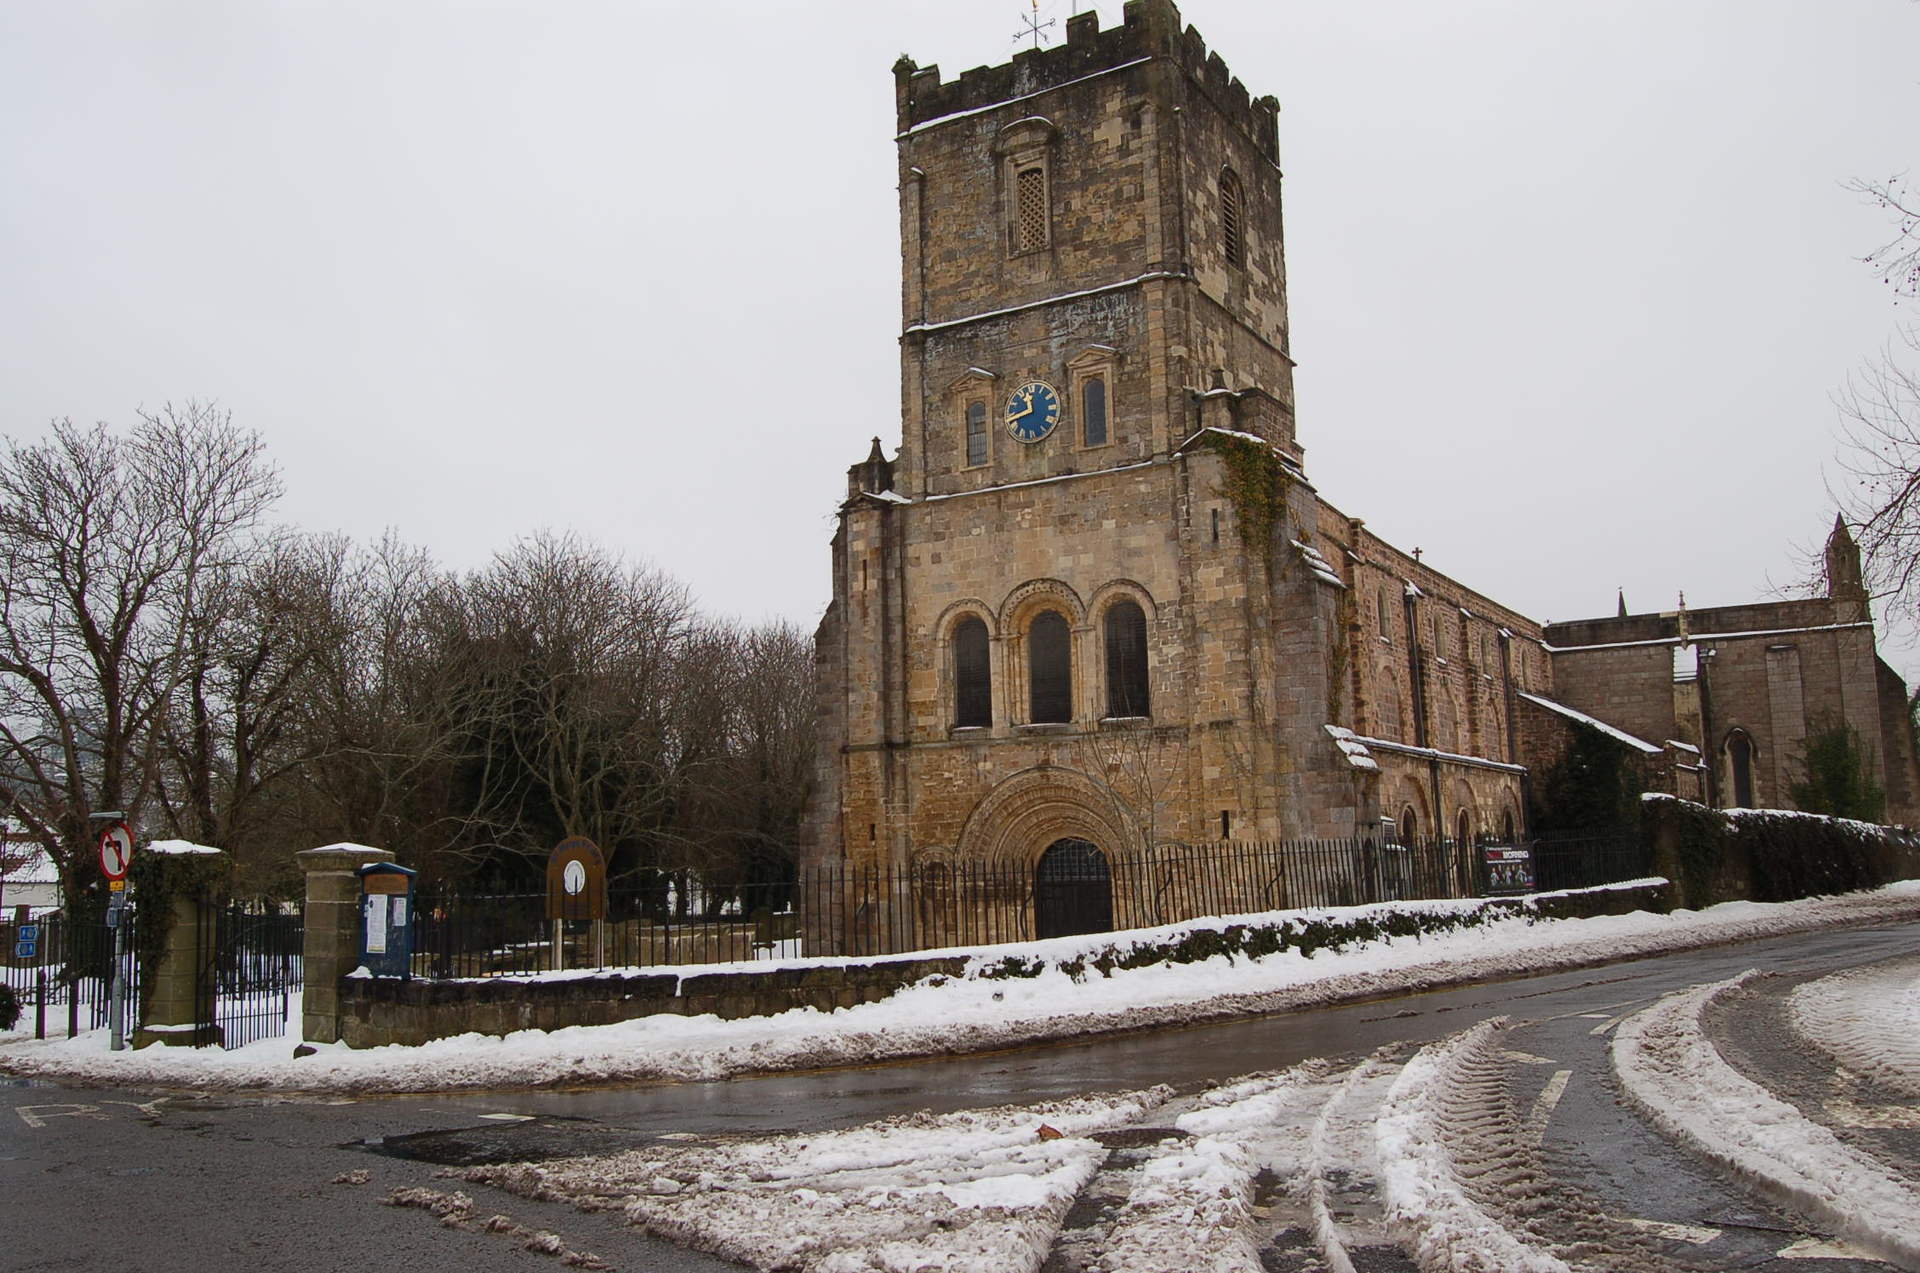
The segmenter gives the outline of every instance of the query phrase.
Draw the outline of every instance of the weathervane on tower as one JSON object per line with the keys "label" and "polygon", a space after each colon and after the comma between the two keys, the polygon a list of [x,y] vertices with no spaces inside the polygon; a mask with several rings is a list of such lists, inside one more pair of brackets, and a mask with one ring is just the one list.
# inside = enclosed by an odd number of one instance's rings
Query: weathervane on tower
{"label": "weathervane on tower", "polygon": [[1031,12],[1022,16],[1023,29],[1013,37],[1015,43],[1030,37],[1033,41],[1033,46],[1037,51],[1042,45],[1042,33],[1055,25],[1055,19],[1049,18],[1043,22],[1039,19],[1039,0],[1030,0]]}

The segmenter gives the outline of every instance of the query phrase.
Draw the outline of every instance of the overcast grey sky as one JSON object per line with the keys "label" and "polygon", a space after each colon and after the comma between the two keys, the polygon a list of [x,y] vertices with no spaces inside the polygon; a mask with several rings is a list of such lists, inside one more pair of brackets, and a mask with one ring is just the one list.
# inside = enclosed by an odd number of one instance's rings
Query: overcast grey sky
{"label": "overcast grey sky", "polygon": [[[713,611],[812,624],[829,595],[828,537],[845,470],[876,436],[897,447],[898,273],[891,62],[903,51],[949,75],[1010,56],[1023,0],[701,0],[149,0],[0,0],[0,432],[33,436],[56,416],[127,423],[137,406],[213,397],[264,434],[287,480],[284,521],[371,539],[388,527],[465,569],[538,527],[569,528],[670,570]],[[1907,0],[1193,0],[1182,9],[1253,93],[1279,97],[1300,437],[1325,496],[1444,571],[1544,621],[1611,613],[1619,585],[1636,611],[1739,602],[1794,574],[1793,547],[1818,541],[1833,517],[1821,474],[1832,450],[1832,391],[1891,335],[1896,311],[1858,257],[1884,240],[1887,221],[1841,186],[1920,161],[1920,5]]]}

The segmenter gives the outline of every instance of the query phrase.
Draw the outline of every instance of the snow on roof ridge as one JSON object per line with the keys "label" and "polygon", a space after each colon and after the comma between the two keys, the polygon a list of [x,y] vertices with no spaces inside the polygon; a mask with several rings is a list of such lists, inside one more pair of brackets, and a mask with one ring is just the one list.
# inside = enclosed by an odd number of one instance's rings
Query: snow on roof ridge
{"label": "snow on roof ridge", "polygon": [[1563,716],[1594,728],[1647,754],[1660,754],[1664,749],[1608,723],[1550,699],[1523,691],[1516,691],[1519,697]]}
{"label": "snow on roof ridge", "polygon": [[1457,753],[1444,752],[1437,749],[1355,734],[1353,739],[1371,748],[1427,759],[1457,763],[1509,773],[1522,774],[1528,772],[1525,766]]}

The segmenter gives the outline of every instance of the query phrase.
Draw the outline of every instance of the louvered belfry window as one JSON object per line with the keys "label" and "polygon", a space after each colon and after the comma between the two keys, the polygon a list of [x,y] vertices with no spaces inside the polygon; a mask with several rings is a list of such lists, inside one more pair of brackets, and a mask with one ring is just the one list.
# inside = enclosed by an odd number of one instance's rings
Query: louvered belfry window
{"label": "louvered belfry window", "polygon": [[1141,607],[1133,601],[1123,599],[1107,609],[1104,627],[1108,697],[1107,716],[1114,718],[1143,717],[1150,715],[1145,615]]}
{"label": "louvered belfry window", "polygon": [[1067,620],[1058,612],[1049,610],[1041,613],[1033,619],[1027,634],[1030,692],[1030,719],[1032,723],[1066,723],[1072,721],[1071,636]]}
{"label": "louvered belfry window", "polygon": [[1239,179],[1232,169],[1224,169],[1220,179],[1220,212],[1224,252],[1228,263],[1237,267],[1245,264],[1244,198]]}
{"label": "louvered belfry window", "polygon": [[955,680],[955,726],[960,727],[984,727],[991,725],[991,685],[989,655],[989,636],[985,623],[976,616],[961,621],[954,630],[953,645]]}
{"label": "louvered belfry window", "polygon": [[1040,249],[1047,245],[1048,214],[1045,170],[1040,167],[1030,167],[1017,171],[1016,179],[1015,252],[1025,252]]}

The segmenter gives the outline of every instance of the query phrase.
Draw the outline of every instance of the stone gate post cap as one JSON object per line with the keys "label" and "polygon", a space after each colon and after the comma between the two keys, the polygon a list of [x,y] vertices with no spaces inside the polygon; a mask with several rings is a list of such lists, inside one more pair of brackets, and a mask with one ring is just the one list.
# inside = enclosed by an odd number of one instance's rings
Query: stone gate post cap
{"label": "stone gate post cap", "polygon": [[390,857],[386,851],[351,843],[339,843],[294,853],[296,860],[308,871],[352,869],[364,864],[380,861]]}

